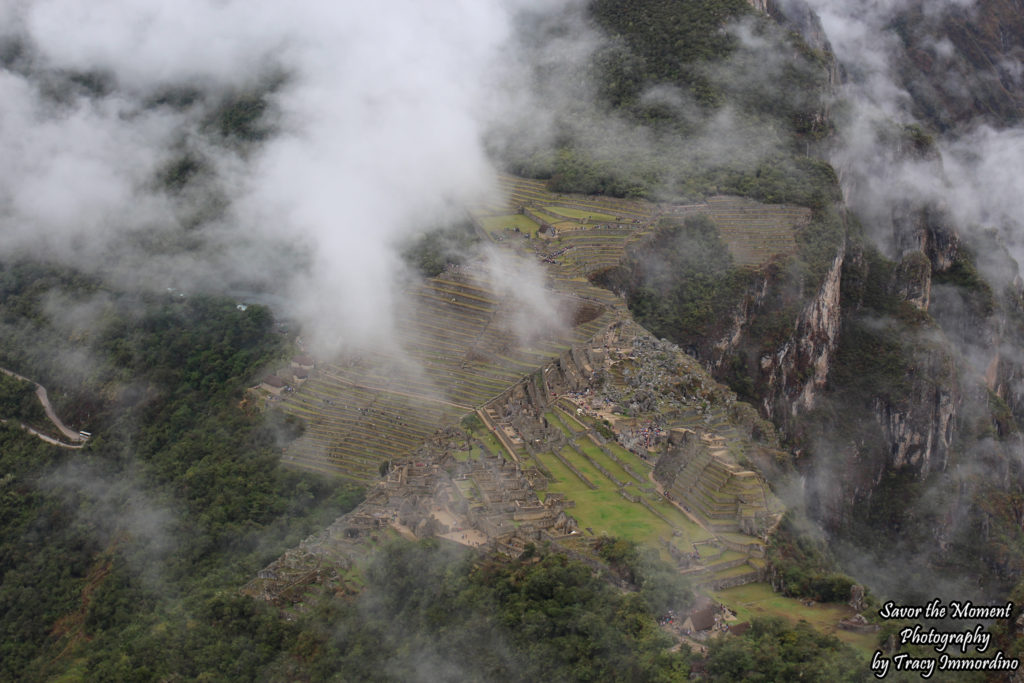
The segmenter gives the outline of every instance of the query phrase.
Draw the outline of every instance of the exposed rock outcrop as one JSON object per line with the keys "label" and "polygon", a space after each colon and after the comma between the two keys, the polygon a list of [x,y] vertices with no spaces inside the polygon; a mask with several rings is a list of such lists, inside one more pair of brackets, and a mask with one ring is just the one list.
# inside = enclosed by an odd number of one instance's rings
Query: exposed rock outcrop
{"label": "exposed rock outcrop", "polygon": [[803,309],[798,317],[793,336],[772,356],[762,360],[762,368],[769,375],[768,388],[763,405],[765,412],[770,418],[774,416],[774,407],[781,398],[792,415],[813,408],[817,395],[825,385],[839,338],[841,320],[840,283],[845,254],[845,245],[839,249],[817,294]]}
{"label": "exposed rock outcrop", "polygon": [[934,471],[944,471],[947,465],[960,401],[959,385],[955,364],[948,352],[941,348],[933,348],[917,353],[919,361],[908,378],[907,393],[899,403],[879,398],[872,403],[872,410],[889,446],[888,467],[892,469],[911,467],[922,479]]}
{"label": "exposed rock outcrop", "polygon": [[[826,384],[839,337],[842,318],[841,285],[846,249],[844,243],[838,249],[815,295],[803,302],[789,332],[781,343],[770,349],[759,358],[756,370],[760,377],[760,407],[765,416],[784,426],[795,416],[814,407],[817,396]],[[734,358],[743,354],[743,349],[760,346],[764,341],[754,338],[752,327],[759,316],[766,317],[778,313],[778,301],[772,301],[772,290],[780,287],[776,274],[770,268],[760,274],[736,308],[725,334],[713,345],[709,366],[718,378],[724,377]]]}
{"label": "exposed rock outcrop", "polygon": [[891,293],[922,311],[928,311],[931,297],[932,267],[927,257],[921,251],[913,251],[904,256],[897,268],[890,286]]}
{"label": "exposed rock outcrop", "polygon": [[749,4],[756,10],[769,16],[781,25],[799,35],[810,48],[826,56],[828,60],[828,86],[832,88],[838,85],[840,78],[838,62],[832,57],[832,49],[820,19],[810,6],[802,0],[748,0]]}

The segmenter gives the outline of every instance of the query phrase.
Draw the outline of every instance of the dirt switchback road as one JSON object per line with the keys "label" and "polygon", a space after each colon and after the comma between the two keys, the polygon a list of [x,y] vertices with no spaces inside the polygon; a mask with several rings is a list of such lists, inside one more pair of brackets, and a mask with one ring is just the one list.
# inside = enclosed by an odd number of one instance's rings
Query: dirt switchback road
{"label": "dirt switchback road", "polygon": [[54,411],[48,397],[46,389],[41,385],[28,378],[7,369],[0,368],[0,372],[20,380],[30,383],[36,387],[36,394],[48,418],[61,433],[74,443],[65,443],[41,433],[23,424],[21,426],[41,439],[55,445],[71,448],[81,448],[82,444],[86,439],[77,431],[73,430],[63,423]]}

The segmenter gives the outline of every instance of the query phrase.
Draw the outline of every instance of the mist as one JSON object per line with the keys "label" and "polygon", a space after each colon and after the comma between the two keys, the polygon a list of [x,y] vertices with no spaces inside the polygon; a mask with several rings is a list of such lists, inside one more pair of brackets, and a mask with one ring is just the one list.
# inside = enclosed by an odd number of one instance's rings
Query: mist
{"label": "mist", "polygon": [[[602,29],[600,9],[573,2],[559,11],[523,13],[508,55],[515,68],[504,71],[517,97],[502,103],[503,113],[488,139],[489,146],[515,173],[551,177],[553,190],[646,197],[658,201],[691,202],[718,191],[705,181],[709,172],[753,173],[760,165],[791,154],[787,115],[781,110],[819,107],[816,90],[782,93],[770,85],[789,78],[823,78],[824,72],[795,50],[784,30],[765,17],[739,12],[703,47],[714,59],[679,41],[656,57],[646,55],[626,37]],[[581,165],[603,181],[590,187],[562,189],[560,174],[578,172]],[[674,63],[670,74],[659,72],[658,58]]]}
{"label": "mist", "polygon": [[0,167],[0,254],[56,259],[138,289],[253,293],[279,302],[306,327],[307,337],[327,347],[377,344],[388,338],[404,280],[398,245],[428,226],[464,218],[466,209],[496,195],[494,172],[483,139],[516,106],[517,62],[505,58],[515,16],[524,11],[558,11],[564,6],[500,0],[429,5],[401,0],[384,4],[258,3],[191,1],[173,7],[120,1],[85,4],[55,0],[7,5],[2,35],[0,141],[7,153]]}
{"label": "mist", "polygon": [[[323,353],[388,346],[410,277],[400,249],[427,227],[462,221],[467,210],[498,197],[495,165],[550,167],[552,151],[570,144],[600,168],[613,169],[625,188],[650,187],[655,198],[678,198],[686,178],[708,167],[751,170],[785,146],[775,124],[735,101],[708,110],[683,88],[662,84],[638,92],[637,107],[662,113],[677,124],[661,128],[641,125],[627,111],[616,111],[600,87],[600,61],[625,48],[600,30],[579,0],[542,3],[531,0],[458,1],[430,7],[404,0],[368,7],[349,2],[332,8],[309,0],[290,5],[190,0],[173,8],[120,1],[83,5],[65,0],[41,0],[8,5],[0,41],[0,94],[8,105],[0,116],[0,142],[8,153],[0,169],[0,254],[54,259],[103,276],[123,288],[157,291],[217,292],[272,305],[277,315],[299,321],[310,349]],[[794,60],[776,54],[782,33],[745,19],[728,27],[734,53],[697,74],[736,94],[776,79]],[[486,257],[495,273],[516,270],[514,263],[494,268],[496,254]],[[514,291],[540,290],[541,278],[532,275],[532,285]]]}
{"label": "mist", "polygon": [[[994,229],[1018,263],[1024,255],[1022,240],[1024,198],[1024,128],[1007,124],[983,112],[957,125],[934,132],[934,153],[923,159],[894,146],[891,131],[897,126],[916,124],[918,108],[911,94],[901,84],[897,62],[904,48],[892,25],[899,12],[912,8],[921,11],[926,22],[937,22],[951,12],[975,12],[975,0],[947,0],[935,3],[921,3],[910,0],[868,0],[840,5],[814,0],[808,2],[820,16],[826,33],[847,76],[837,95],[843,109],[839,143],[831,151],[831,159],[842,179],[846,196],[883,252],[897,259],[902,255],[894,239],[892,219],[897,206],[931,204],[948,211],[958,232],[970,243],[980,232]],[[958,74],[952,67],[957,48],[943,37],[925,46],[933,55],[935,69],[946,69],[952,81],[946,85],[966,97],[970,94],[966,83],[957,84]],[[999,282],[1008,282],[1007,273],[987,266],[982,258],[984,273]]]}
{"label": "mist", "polygon": [[[957,237],[970,249],[979,270],[996,293],[1019,279],[1024,225],[1024,128],[978,104],[968,117],[955,118],[947,111],[929,111],[919,90],[908,91],[908,50],[926,50],[935,74],[950,74],[942,86],[970,103],[972,87],[958,70],[958,48],[939,34],[940,22],[951,16],[970,16],[980,9],[974,0],[922,3],[915,0],[862,0],[844,4],[807,0],[817,13],[844,75],[832,103],[838,133],[826,153],[839,175],[845,198],[877,249],[895,262],[921,247],[915,215],[926,210],[930,221]],[[835,490],[845,490],[869,507],[864,491],[880,497],[875,515],[886,515],[883,551],[880,538],[836,538],[832,544],[845,569],[883,594],[920,597],[923,593],[958,597],[989,595],[999,587],[981,584],[980,572],[949,571],[973,561],[981,565],[993,491],[1015,486],[1014,464],[1020,462],[1020,440],[973,439],[970,429],[992,419],[983,381],[996,352],[1016,361],[1020,352],[989,338],[968,306],[964,289],[936,282],[931,291],[932,339],[919,338],[896,320],[861,321],[886,327],[907,348],[926,354],[929,344],[944,349],[958,376],[949,381],[959,413],[957,432],[939,470],[917,478],[910,489],[914,494],[895,507],[885,505],[885,478],[904,476],[881,449],[872,462],[852,464],[858,445],[823,438],[816,445],[818,459],[815,485],[826,517],[839,511],[828,509]],[[900,32],[908,11],[922,23],[914,37],[924,41],[912,47]],[[882,426],[865,412],[857,431],[868,444]],[[849,481],[851,468],[862,470],[864,481]],[[914,537],[915,529],[931,529],[934,538]],[[928,374],[925,365],[915,364],[913,372]]]}

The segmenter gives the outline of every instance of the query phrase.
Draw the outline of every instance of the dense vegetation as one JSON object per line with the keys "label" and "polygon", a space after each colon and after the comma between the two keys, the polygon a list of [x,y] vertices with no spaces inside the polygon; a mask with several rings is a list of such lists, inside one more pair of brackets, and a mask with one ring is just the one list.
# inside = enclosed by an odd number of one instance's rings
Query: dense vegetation
{"label": "dense vegetation", "polygon": [[769,543],[767,556],[771,569],[772,587],[786,595],[803,597],[824,602],[846,602],[850,600],[853,581],[836,570],[836,561],[823,541],[814,539],[811,535],[799,529],[794,521],[798,512],[791,510],[786,512],[780,524],[774,531]]}
{"label": "dense vegetation", "polygon": [[[265,309],[202,296],[135,297],[93,286],[70,290],[81,276],[62,268],[21,265],[2,270],[10,296],[0,306],[6,340],[51,337],[51,350],[60,348],[57,313],[86,322],[71,333],[88,351],[89,371],[71,375],[104,399],[92,404],[90,420],[95,436],[82,452],[55,448],[8,424],[0,427],[0,679],[41,680],[64,675],[98,681],[173,679],[234,680],[409,680],[430,671],[430,680],[606,680],[624,675],[633,680],[676,680],[686,672],[686,656],[667,652],[668,641],[655,617],[688,604],[692,596],[677,573],[634,546],[610,540],[603,547],[613,574],[533,547],[516,562],[485,559],[452,544],[392,542],[362,570],[365,589],[359,596],[310,596],[311,609],[285,621],[276,609],[237,592],[263,565],[356,503],[360,492],[320,478],[282,470],[276,461],[282,437],[293,429],[281,419],[249,410],[241,392],[260,368],[285,353],[285,341]],[[33,366],[36,355],[5,345],[7,362],[26,374],[47,377],[53,391],[69,386],[59,364]],[[24,383],[14,382],[2,396],[25,401]],[[96,316],[73,316],[82,305]],[[613,577],[633,590],[614,588]],[[103,306],[90,303],[102,292]]]}
{"label": "dense vegetation", "polygon": [[[550,175],[552,189],[642,196],[652,194],[695,200],[714,194],[740,195],[769,203],[788,203],[812,208],[811,221],[795,232],[796,253],[763,265],[760,273],[734,267],[712,225],[692,222],[663,230],[646,244],[635,245],[620,268],[602,275],[601,283],[625,294],[636,319],[657,335],[669,338],[707,360],[745,302],[745,333],[734,353],[722,363],[719,376],[744,399],[758,404],[765,389],[760,361],[790,338],[800,309],[818,290],[843,243],[848,221],[837,208],[841,198],[837,176],[829,164],[811,156],[815,142],[828,135],[831,126],[823,103],[831,66],[830,59],[763,17],[752,15],[748,3],[708,0],[681,4],[651,0],[635,4],[592,2],[591,17],[613,40],[596,58],[591,72],[605,107],[632,127],[631,144],[644,152],[635,160],[630,151],[607,150],[584,134],[587,144],[575,144],[568,135],[556,154],[544,158],[535,169],[523,164],[518,170]],[[728,132],[718,130],[726,119]],[[755,289],[759,302],[750,304]]]}
{"label": "dense vegetation", "polygon": [[735,49],[736,38],[719,30],[726,22],[750,12],[750,6],[742,0],[705,0],[683,3],[649,0],[631,3],[620,3],[609,0],[595,0],[589,7],[592,18],[612,37],[611,45],[599,58],[604,98],[614,106],[636,105],[645,89],[654,83],[667,82],[687,88],[709,103],[713,103],[721,86],[711,81],[701,69],[702,61],[723,59]]}
{"label": "dense vegetation", "polygon": [[604,538],[599,541],[597,546],[598,554],[610,567],[613,573],[628,585],[636,587],[639,595],[653,614],[664,615],[672,612],[681,613],[693,603],[693,595],[684,579],[675,568],[661,560],[656,551],[650,548],[642,548],[633,542],[614,538]]}
{"label": "dense vegetation", "polygon": [[760,358],[775,352],[792,334],[800,308],[816,293],[842,244],[844,224],[833,207],[814,212],[810,223],[797,231],[797,254],[777,257],[757,270],[737,267],[715,225],[705,216],[688,217],[681,223],[674,219],[663,219],[653,237],[630,248],[620,266],[597,275],[597,283],[624,294],[633,317],[656,335],[672,340],[700,358],[711,358],[719,341],[730,331],[737,313],[755,289],[760,303],[746,306],[746,334],[719,376],[744,400],[759,403],[764,380],[760,373]]}
{"label": "dense vegetation", "polygon": [[[958,595],[1000,596],[1009,589],[1023,568],[1024,539],[1018,522],[1024,494],[1018,483],[1021,471],[1013,452],[1018,422],[1006,402],[962,370],[970,363],[958,355],[955,336],[984,327],[986,318],[1006,302],[980,277],[970,251],[962,247],[947,269],[935,271],[927,256],[911,252],[898,263],[855,241],[855,257],[848,256],[841,283],[844,299],[842,328],[827,387],[813,409],[797,419],[789,436],[799,448],[829,455],[819,466],[817,482],[808,488],[811,512],[824,522],[834,540],[831,548],[848,560],[853,556],[867,579],[882,582],[878,590],[910,599],[926,599],[935,592],[933,576],[973,578],[954,587]],[[935,437],[953,438],[947,453],[936,447],[932,457],[947,459],[925,465],[913,440],[906,440],[906,457],[897,463],[891,439],[883,430],[890,415],[900,415],[906,431],[918,429],[936,414],[920,407],[940,404],[942,400],[956,406],[957,420]],[[880,569],[896,554],[919,559],[907,571],[893,572]],[[909,299],[931,279],[931,304],[925,312]],[[845,500],[836,500],[837,477],[843,477],[850,496]]]}
{"label": "dense vegetation", "polygon": [[451,225],[435,227],[425,231],[405,244],[402,249],[402,257],[406,264],[424,277],[435,277],[444,271],[447,266],[462,264],[472,246],[479,240],[470,221],[462,221]]}
{"label": "dense vegetation", "polygon": [[[678,577],[628,543],[609,538],[598,547],[615,580],[633,590],[619,591],[596,567],[533,548],[516,561],[487,559],[444,544],[392,542],[364,569],[366,589],[359,597],[323,595],[283,619],[275,608],[238,595],[237,588],[263,564],[359,500],[359,491],[279,468],[277,454],[296,426],[252,411],[242,392],[261,368],[283,356],[286,345],[266,309],[202,295],[134,296],[62,267],[22,263],[0,266],[0,362],[50,386],[59,412],[97,435],[81,453],[52,448],[8,423],[0,427],[0,678],[115,680],[544,680],[678,680],[689,672],[688,655],[671,653],[653,618],[690,600]],[[760,399],[759,362],[791,336],[798,309],[817,288],[848,227],[833,205],[840,198],[834,169],[811,156],[813,144],[830,131],[821,100],[828,60],[750,11],[744,0],[642,1],[593,0],[584,14],[610,40],[589,59],[582,77],[597,100],[560,113],[554,150],[506,151],[506,163],[516,172],[547,178],[553,191],[696,199],[719,192],[811,207],[814,219],[797,236],[797,253],[754,272],[736,268],[713,225],[703,218],[663,224],[651,243],[634,247],[621,268],[604,276],[607,285],[625,292],[639,322],[703,356],[759,276],[765,285],[761,310],[749,320],[747,339],[722,372],[743,399]],[[844,322],[829,386],[817,406],[785,432],[795,451],[854,456],[865,490],[834,523],[871,561],[900,550],[916,557],[939,540],[951,552],[903,573],[902,594],[930,598],[929,569],[976,577],[1019,575],[1024,549],[1019,465],[1001,457],[1000,444],[1020,432],[1011,407],[996,392],[967,396],[952,462],[965,465],[957,482],[920,479],[911,467],[886,468],[887,449],[873,413],[880,405],[907,407],[916,382],[956,387],[953,359],[941,349],[941,305],[932,318],[905,300],[897,286],[930,263],[891,262],[870,248],[857,247],[843,272]],[[700,666],[711,680],[860,680],[869,674],[849,649],[807,627],[757,619],[746,636],[717,640]],[[822,547],[801,537],[787,519],[774,538],[768,555],[780,587],[788,594],[843,601],[851,586]],[[227,97],[203,125],[215,143],[246,151],[272,134],[274,83]],[[972,321],[991,315],[1001,300],[965,252],[931,284],[959,293]],[[471,230],[431,231],[404,247],[406,263],[428,277],[459,261]],[[188,206],[211,172],[201,153],[185,146],[154,180]],[[42,421],[31,387],[0,375],[0,418]],[[934,154],[934,139],[911,125],[897,141],[922,160]],[[102,74],[72,75],[74,86],[97,94],[111,87]],[[188,107],[197,93],[170,93],[153,106]],[[826,517],[834,490],[811,491]],[[992,487],[980,472],[996,472],[1008,485]],[[608,121],[632,149],[615,148]],[[211,189],[202,211],[217,211],[217,198]],[[961,507],[937,508],[935,498],[962,501]],[[1015,653],[1023,647],[1005,634]]]}
{"label": "dense vegetation", "polygon": [[630,251],[620,267],[602,275],[599,280],[604,286],[626,293],[628,305],[636,320],[657,335],[695,346],[712,341],[751,281],[751,272],[733,267],[732,258],[715,225],[705,216],[688,217],[681,223],[673,219],[663,219],[651,240]]}
{"label": "dense vegetation", "polygon": [[550,680],[678,680],[686,674],[686,657],[666,651],[669,641],[640,597],[616,590],[589,565],[534,549],[515,561],[487,559],[449,543],[396,541],[384,546],[366,572],[367,586],[357,600],[328,599],[297,625],[305,634],[296,639],[305,660],[302,668],[318,680],[420,680],[443,681],[480,680],[525,681]]}
{"label": "dense vegetation", "polygon": [[540,50],[546,41],[558,41],[580,20],[592,25],[607,38],[581,65],[539,66],[536,78],[545,99],[556,98],[580,84],[586,84],[558,114],[554,149],[530,147],[531,141],[506,146],[500,153],[513,172],[548,179],[550,190],[635,197],[652,196],[695,198],[714,193],[735,193],[774,203],[791,202],[818,207],[825,206],[817,176],[831,173],[829,166],[809,157],[810,145],[830,132],[822,101],[830,67],[828,57],[809,48],[801,39],[754,12],[744,0],[695,0],[689,3],[658,0],[624,3],[596,0],[587,5],[583,16],[530,27],[524,32],[535,37],[527,48]]}
{"label": "dense vegetation", "polygon": [[36,428],[45,428],[47,423],[45,412],[35,392],[35,387],[29,383],[4,374],[0,373],[0,419],[8,419],[25,423]]}
{"label": "dense vegetation", "polygon": [[[612,40],[595,58],[591,73],[605,113],[612,112],[631,145],[653,141],[641,160],[564,136],[557,153],[521,170],[549,176],[555,189],[698,199],[712,193],[726,193],[811,207],[812,221],[796,233],[797,253],[764,265],[757,274],[733,268],[720,241],[693,225],[667,226],[646,245],[635,245],[620,268],[601,275],[602,283],[625,294],[635,317],[657,335],[670,338],[718,368],[718,375],[744,399],[761,405],[770,389],[777,402],[771,408],[803,474],[817,472],[819,489],[809,488],[813,512],[835,535],[850,541],[843,554],[869,566],[898,550],[923,561],[883,589],[923,595],[932,572],[982,577],[968,589],[1000,594],[1024,569],[1021,469],[1012,451],[1020,433],[1020,398],[1010,381],[991,391],[976,379],[996,366],[979,367],[977,330],[1008,339],[1021,333],[1020,294],[1010,283],[1018,264],[997,264],[1004,247],[983,231],[968,248],[952,236],[951,220],[935,208],[916,207],[903,220],[900,260],[892,261],[868,245],[854,217],[843,214],[836,175],[828,164],[811,158],[816,141],[829,134],[831,125],[821,100],[830,67],[827,57],[753,18],[734,23],[747,9],[727,2],[664,3],[653,0],[637,4],[591,3],[591,17]],[[763,369],[773,354],[797,350],[796,323],[845,241],[846,258],[840,286],[842,318],[837,351],[831,359],[827,388],[816,396],[813,409],[792,420],[791,396],[779,396],[809,378],[813,368],[799,365],[786,375],[787,387],[769,386]],[[840,593],[845,583],[795,538],[775,559],[787,592],[821,597]],[[880,147],[919,164],[938,160],[937,142],[922,126],[895,124],[878,134]],[[957,421],[926,437],[929,444],[952,438],[953,446],[923,473],[922,450],[907,434],[925,427],[948,401]],[[728,137],[758,150],[747,156],[741,148],[706,144],[712,122],[729,115]],[[726,358],[712,348],[731,328],[737,314],[743,323]],[[984,256],[986,275],[1002,269],[1003,285],[987,283],[973,254]],[[592,123],[577,126],[578,139],[594,140],[585,134]],[[758,53],[753,36],[772,48]],[[896,466],[896,439],[905,447]],[[920,253],[903,254],[920,241]],[[685,143],[686,155],[669,151]],[[927,311],[919,304],[931,294]]]}
{"label": "dense vegetation", "polygon": [[743,637],[719,639],[711,643],[705,670],[710,681],[719,682],[738,681],[765,682],[798,680],[824,683],[834,681],[866,681],[875,680],[859,656],[835,637],[820,634],[804,621],[790,627],[780,618],[760,618],[754,620],[750,629]]}
{"label": "dense vegetation", "polygon": [[[97,318],[88,318],[78,357],[89,371],[64,376],[54,358],[14,342],[38,338],[42,350],[57,351],[75,306],[84,304],[97,287],[66,288],[84,279],[65,269],[24,264],[2,270],[0,281],[11,295],[0,300],[4,363],[31,377],[46,377],[53,394],[79,377],[78,391],[108,398],[91,404],[90,417],[94,438],[82,452],[54,448],[10,425],[0,426],[0,575],[0,678],[30,680],[53,676],[68,668],[91,680],[146,680],[175,673],[194,676],[206,670],[228,675],[231,667],[260,659],[260,641],[280,625],[264,623],[270,617],[240,597],[229,597],[260,567],[358,501],[359,492],[316,477],[282,470],[277,461],[282,429],[245,408],[241,392],[259,367],[284,352],[283,342],[266,310],[256,305],[240,312],[232,302],[202,297],[135,298],[109,291]],[[237,637],[225,640],[214,609],[226,603],[236,612]]]}

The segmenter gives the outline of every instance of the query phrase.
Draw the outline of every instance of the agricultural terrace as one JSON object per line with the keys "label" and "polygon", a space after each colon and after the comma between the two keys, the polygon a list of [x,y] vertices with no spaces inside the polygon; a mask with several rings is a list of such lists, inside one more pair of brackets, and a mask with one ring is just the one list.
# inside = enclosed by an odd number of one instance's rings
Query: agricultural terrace
{"label": "agricultural terrace", "polygon": [[582,528],[595,535],[609,534],[658,547],[670,543],[681,552],[690,552],[692,543],[712,539],[710,534],[659,495],[649,478],[651,466],[616,444],[608,445],[595,440],[587,428],[559,408],[554,408],[545,414],[549,422],[563,431],[569,443],[561,447],[536,450],[527,461],[550,473],[549,491],[563,493],[577,504],[571,511]]}
{"label": "agricultural terrace", "polygon": [[[701,366],[679,349],[653,339],[637,326],[615,323],[591,340],[522,382],[478,411],[484,425],[507,453],[524,467],[536,469],[546,477],[546,490],[575,503],[566,511],[575,518],[585,538],[609,534],[656,548],[699,587],[720,588],[760,580],[765,566],[763,540],[741,532],[745,528],[755,528],[781,512],[776,504],[750,504],[752,489],[736,486],[736,481],[751,483],[755,475],[737,464],[750,444],[750,427],[739,429],[727,407],[729,399],[708,382]],[[671,491],[654,477],[654,463],[686,443],[699,441],[713,447],[715,462],[695,461],[696,467],[682,468]],[[689,499],[713,501],[700,507]],[[638,390],[642,395],[643,408],[635,401]]]}
{"label": "agricultural terrace", "polygon": [[486,216],[480,219],[484,229],[490,236],[500,236],[504,233],[509,234],[516,232],[536,238],[540,225],[536,222],[523,214],[503,214],[494,216]]}
{"label": "agricultural terrace", "polygon": [[742,534],[717,531],[701,517],[686,511],[665,496],[652,478],[652,463],[616,443],[603,438],[597,428],[597,421],[587,416],[575,414],[571,403],[560,400],[544,412],[544,421],[562,437],[546,440],[541,444],[533,444],[494,425],[493,411],[489,413],[488,426],[500,435],[503,451],[512,452],[523,466],[536,468],[547,477],[547,492],[561,494],[575,505],[568,510],[588,537],[609,535],[634,541],[658,549],[665,559],[676,563],[696,586],[709,587],[746,584],[760,579],[765,565],[762,558],[763,548],[759,540]]}
{"label": "agricultural terrace", "polygon": [[[539,181],[502,176],[506,202],[476,211],[473,218],[483,235],[519,253],[545,262],[552,300],[570,325],[523,339],[516,326],[524,320],[515,299],[488,281],[485,273],[471,265],[451,269],[414,287],[410,304],[397,314],[395,346],[399,349],[319,362],[307,381],[269,399],[303,421],[307,429],[284,453],[284,462],[364,482],[378,481],[382,463],[412,454],[442,426],[456,425],[469,414],[481,419],[469,457],[492,453],[537,469],[548,479],[547,493],[561,494],[575,504],[569,511],[586,535],[615,535],[659,548],[699,585],[718,588],[757,580],[763,568],[761,541],[731,530],[665,496],[651,476],[651,462],[609,438],[595,414],[578,412],[573,402],[560,399],[546,408],[542,419],[557,439],[524,440],[512,425],[499,419],[493,401],[576,346],[585,346],[622,314],[623,304],[614,294],[591,284],[590,275],[619,263],[629,242],[644,238],[660,216],[707,213],[718,226],[738,260],[749,265],[794,247],[792,228],[808,217],[805,209],[763,205],[731,197],[712,197],[706,204],[679,206],[549,193]],[[658,408],[671,414],[672,427],[687,427],[713,436],[725,457],[741,458],[746,440],[731,422],[725,408],[694,397]],[[626,376],[639,370],[634,352],[627,352],[605,368],[610,383],[624,400],[633,393]],[[630,431],[629,423],[608,414],[617,430]],[[707,490],[701,495],[715,500],[725,494]]]}
{"label": "agricultural terrace", "polygon": [[714,196],[708,199],[709,214],[729,248],[737,264],[741,266],[758,266],[776,255],[793,253],[796,249],[794,230],[810,222],[811,210],[803,207],[783,205],[770,205],[739,197]]}
{"label": "agricultural terrace", "polygon": [[288,392],[269,398],[287,413],[301,418],[306,426],[305,434],[288,448],[284,458],[286,463],[366,482],[378,479],[381,462],[411,453],[440,426],[452,425],[567,349],[592,337],[609,319],[610,311],[600,304],[553,294],[553,300],[571,324],[528,339],[520,339],[515,325],[522,315],[514,298],[500,296],[487,286],[483,275],[464,269],[425,281],[412,292],[412,304],[404,308],[395,327],[398,352],[383,352],[319,363],[311,378]]}
{"label": "agricultural terrace", "polygon": [[560,278],[584,278],[617,265],[621,261],[627,245],[649,234],[659,217],[706,214],[718,228],[738,266],[757,267],[777,255],[793,253],[796,248],[795,231],[810,221],[810,210],[799,206],[764,204],[740,197],[712,196],[705,203],[681,205],[553,193],[546,189],[543,181],[503,175],[498,179],[505,198],[504,202],[479,207],[472,213],[486,238],[499,242],[510,242],[554,267]]}

